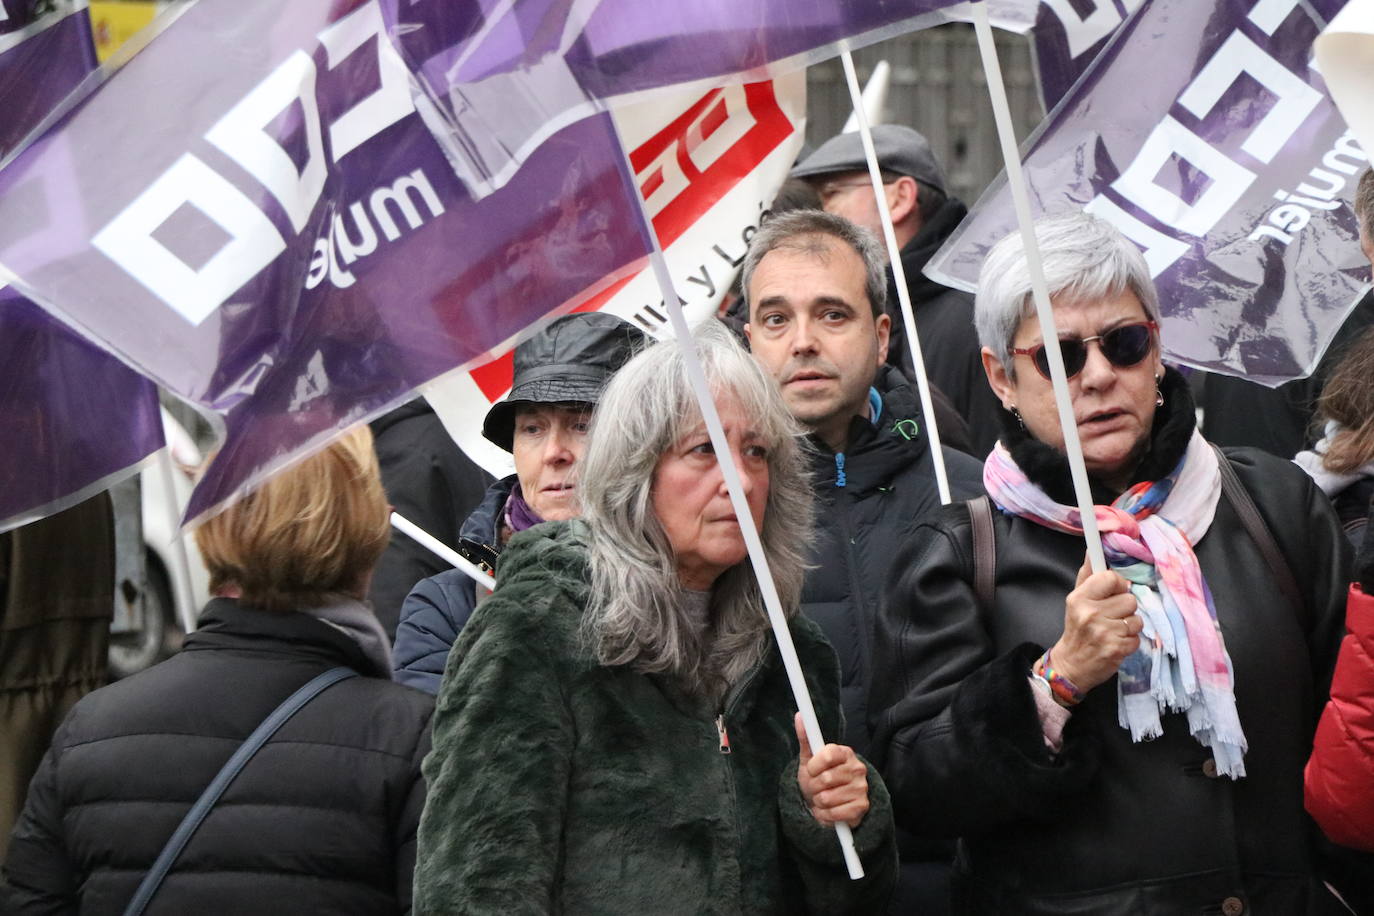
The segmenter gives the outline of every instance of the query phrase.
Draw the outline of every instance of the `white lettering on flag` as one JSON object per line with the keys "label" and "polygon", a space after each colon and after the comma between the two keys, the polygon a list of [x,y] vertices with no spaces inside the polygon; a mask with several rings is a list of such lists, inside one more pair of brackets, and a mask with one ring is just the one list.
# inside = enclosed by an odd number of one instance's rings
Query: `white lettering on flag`
{"label": "white lettering on flag", "polygon": [[1297,4],[1299,0],[1260,0],[1252,8],[1247,18],[1258,27],[1267,35],[1272,35],[1276,29],[1280,26]]}
{"label": "white lettering on flag", "polygon": [[[304,228],[325,184],[327,171],[323,148],[319,111],[315,96],[316,68],[310,57],[302,51],[297,51],[229,111],[206,135],[207,139],[262,183],[284,208],[296,234]],[[288,153],[265,128],[296,101],[301,103],[308,154],[306,163],[299,173]]]}
{"label": "white lettering on flag", "polygon": [[1043,0],[1044,5],[1057,16],[1063,26],[1068,43],[1070,56],[1076,58],[1112,32],[1122,22],[1122,17],[1112,0],[1094,0],[1092,11],[1083,16],[1069,0]]}
{"label": "white lettering on flag", "polygon": [[[1255,173],[1235,162],[1172,117],[1166,116],[1151,133],[1130,165],[1111,186],[1118,193],[1162,222],[1189,234],[1202,237],[1232,208],[1255,178]],[[1190,205],[1172,192],[1155,183],[1154,177],[1176,156],[1187,161],[1213,180],[1194,204]]]}
{"label": "white lettering on flag", "polygon": [[[93,245],[195,326],[215,311],[226,298],[261,271],[286,249],[286,243],[274,225],[244,193],[192,154],[185,154],[92,238]],[[199,269],[193,269],[152,235],[182,205],[192,205],[232,237]]]}
{"label": "white lettering on flag", "polygon": [[1267,165],[1321,101],[1320,93],[1237,30],[1228,38],[1179,97],[1178,102],[1198,117],[1205,118],[1229,88],[1244,74],[1248,74],[1277,97],[1277,101],[1242,144],[1241,149]]}
{"label": "white lettering on flag", "polygon": [[332,70],[371,38],[375,43],[380,84],[377,90],[358,102],[330,125],[331,157],[336,163],[347,154],[387,127],[414,112],[410,91],[410,76],[405,64],[384,36],[384,24],[378,4],[371,1],[321,32],[318,37],[325,49],[328,67]]}

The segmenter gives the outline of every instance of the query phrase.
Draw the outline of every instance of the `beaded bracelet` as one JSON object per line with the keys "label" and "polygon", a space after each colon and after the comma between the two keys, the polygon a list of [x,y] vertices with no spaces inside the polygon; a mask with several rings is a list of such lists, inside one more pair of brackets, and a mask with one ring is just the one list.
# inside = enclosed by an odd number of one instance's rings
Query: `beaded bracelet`
{"label": "beaded bracelet", "polygon": [[1050,651],[1047,649],[1043,656],[1039,659],[1037,666],[1041,671],[1041,675],[1048,683],[1054,695],[1066,706],[1074,706],[1080,703],[1084,698],[1085,694],[1066,677],[1052,666]]}

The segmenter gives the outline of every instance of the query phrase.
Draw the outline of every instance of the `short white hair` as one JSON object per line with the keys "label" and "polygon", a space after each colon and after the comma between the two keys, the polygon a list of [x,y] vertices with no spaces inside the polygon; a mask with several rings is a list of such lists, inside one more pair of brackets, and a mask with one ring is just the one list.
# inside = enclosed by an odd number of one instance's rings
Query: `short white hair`
{"label": "short white hair", "polygon": [[[1096,301],[1130,291],[1139,299],[1150,321],[1160,321],[1158,295],[1143,256],[1137,246],[1106,221],[1082,212],[1037,220],[1034,228],[1050,296],[1076,301]],[[974,317],[980,344],[991,350],[1011,378],[1015,378],[1009,349],[1021,322],[1034,312],[1030,278],[1022,237],[1019,229],[999,240],[988,253],[980,270]]]}

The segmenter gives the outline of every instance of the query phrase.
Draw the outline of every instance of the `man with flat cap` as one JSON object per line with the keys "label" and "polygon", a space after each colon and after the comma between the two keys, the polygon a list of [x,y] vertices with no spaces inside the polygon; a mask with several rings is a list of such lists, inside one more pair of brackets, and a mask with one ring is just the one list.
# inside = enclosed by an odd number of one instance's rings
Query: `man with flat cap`
{"label": "man with flat cap", "polygon": [[[584,451],[592,411],[610,377],[650,340],[641,329],[607,313],[574,313],[557,319],[515,348],[513,385],[507,397],[490,408],[483,425],[483,437],[513,454],[516,473],[490,485],[482,502],[463,524],[459,550],[467,559],[491,572],[502,548],[512,535],[543,521],[567,520],[581,514],[572,473]],[[449,650],[475,608],[480,594],[474,581],[456,568],[420,581],[404,601],[393,651],[394,680],[436,694]]]}
{"label": "man with flat cap", "polygon": [[[998,438],[998,403],[985,378],[973,319],[973,296],[926,278],[922,269],[967,213],[966,205],[947,194],[945,174],[925,137],[907,126],[889,124],[873,126],[872,135],[929,379],[950,399],[968,423],[975,456],[984,457]],[[860,136],[856,131],[831,138],[793,169],[791,177],[804,178],[816,188],[826,211],[844,217],[882,237],[882,227]],[[914,379],[893,273],[889,267],[887,312],[892,322],[888,363]]]}

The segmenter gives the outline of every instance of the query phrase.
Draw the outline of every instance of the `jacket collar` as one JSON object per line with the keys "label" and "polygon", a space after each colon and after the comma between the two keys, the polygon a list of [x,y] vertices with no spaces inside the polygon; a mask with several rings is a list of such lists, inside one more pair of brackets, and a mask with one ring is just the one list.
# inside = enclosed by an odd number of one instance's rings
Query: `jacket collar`
{"label": "jacket collar", "polygon": [[[951,197],[946,199],[940,207],[923,224],[918,232],[901,251],[901,260],[913,305],[941,292],[947,291],[948,287],[924,275],[923,269],[945,241],[968,213],[967,207],[959,200]],[[889,311],[896,311],[897,304],[893,274],[889,269],[889,290],[890,294]]]}
{"label": "jacket collar", "polygon": [[[856,495],[884,486],[908,466],[917,461],[928,451],[927,440],[921,432],[923,425],[915,393],[903,374],[893,366],[882,366],[873,383],[883,406],[876,425],[867,417],[857,416],[851,419],[844,452],[845,488]],[[837,475],[835,457],[815,436],[811,436],[816,484],[820,487],[834,487]]]}
{"label": "jacket collar", "polygon": [[364,673],[372,669],[371,663],[356,642],[342,631],[305,613],[264,611],[245,606],[237,599],[213,598],[202,613],[199,627],[187,637],[182,651],[233,650],[314,659],[330,665],[345,665]]}
{"label": "jacket collar", "polygon": [[[1178,371],[1167,367],[1160,387],[1165,405],[1157,408],[1148,446],[1133,477],[1133,482],[1154,481],[1169,474],[1183,457],[1196,425],[1195,407],[1187,380]],[[1009,411],[999,410],[1002,432],[1000,438],[1023,473],[1050,498],[1064,505],[1076,504],[1067,458],[1062,452],[1036,439],[1018,423]],[[1108,505],[1119,495],[1090,477],[1094,504]]]}
{"label": "jacket collar", "polygon": [[461,527],[460,537],[487,545],[499,552],[502,546],[498,543],[497,529],[501,519],[506,501],[517,481],[517,476],[513,474],[494,482],[489,486],[481,502],[470,514]]}

